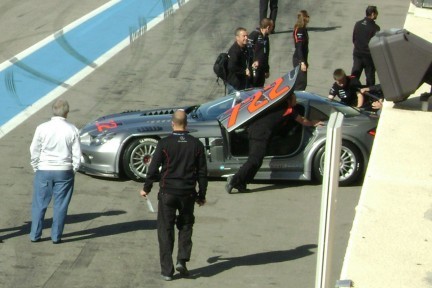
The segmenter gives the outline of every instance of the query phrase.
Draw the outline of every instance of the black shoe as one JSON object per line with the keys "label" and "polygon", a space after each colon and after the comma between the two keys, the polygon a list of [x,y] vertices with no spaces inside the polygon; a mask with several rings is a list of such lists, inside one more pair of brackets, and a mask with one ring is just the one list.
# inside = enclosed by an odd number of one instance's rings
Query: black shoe
{"label": "black shoe", "polygon": [[161,278],[166,281],[171,281],[173,279],[172,276],[169,276],[161,275]]}
{"label": "black shoe", "polygon": [[181,274],[179,275],[185,276],[189,276],[189,272],[186,266],[186,265],[185,261],[179,260],[176,265],[176,270]]}
{"label": "black shoe", "polygon": [[225,188],[226,192],[230,194],[232,193],[232,189],[234,188],[232,184],[232,182],[233,176],[228,176],[227,178],[227,182],[225,186]]}
{"label": "black shoe", "polygon": [[58,244],[62,243],[62,240],[60,239],[56,241],[52,241],[53,244]]}
{"label": "black shoe", "polygon": [[37,238],[39,239],[31,240],[32,243],[36,243],[41,241],[41,238]]}

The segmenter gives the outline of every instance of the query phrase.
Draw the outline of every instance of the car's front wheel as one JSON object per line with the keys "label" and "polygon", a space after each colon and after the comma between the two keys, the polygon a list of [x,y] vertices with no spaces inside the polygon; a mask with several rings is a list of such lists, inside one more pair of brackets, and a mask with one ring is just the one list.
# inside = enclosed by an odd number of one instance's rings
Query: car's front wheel
{"label": "car's front wheel", "polygon": [[158,140],[151,138],[139,138],[132,141],[126,148],[122,158],[123,169],[126,176],[131,179],[137,181],[143,181],[146,177],[150,163],[157,146]]}
{"label": "car's front wheel", "polygon": [[[340,159],[339,178],[339,185],[344,186],[349,185],[357,181],[362,174],[364,167],[364,162],[362,158],[361,154],[358,148],[353,144],[344,140],[342,143]],[[325,145],[319,149],[314,158],[313,165],[313,172],[316,179],[322,182],[324,171]]]}

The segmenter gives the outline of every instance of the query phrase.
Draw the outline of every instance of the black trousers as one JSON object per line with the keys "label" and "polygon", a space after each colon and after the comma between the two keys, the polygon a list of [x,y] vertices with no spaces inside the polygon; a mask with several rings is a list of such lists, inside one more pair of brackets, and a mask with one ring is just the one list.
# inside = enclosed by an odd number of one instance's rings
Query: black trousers
{"label": "black trousers", "polygon": [[239,189],[246,188],[246,185],[251,182],[262,165],[271,136],[273,128],[283,119],[283,115],[286,109],[286,106],[281,106],[276,109],[269,112],[252,122],[249,127],[248,130],[249,152],[247,161],[244,163],[230,181],[234,188]]}
{"label": "black trousers", "polygon": [[237,173],[233,176],[232,181],[232,185],[236,188],[246,188],[246,185],[252,181],[262,164],[264,159],[267,147],[268,140],[266,139],[259,140],[249,139],[249,153],[247,161],[242,165]]}
{"label": "black trousers", "polygon": [[363,69],[365,70],[366,82],[366,86],[369,87],[375,85],[375,74],[376,70],[372,57],[369,55],[361,55],[363,56],[354,55],[353,58],[353,65],[352,69],[351,74],[352,75],[359,79],[362,73]]}
{"label": "black trousers", "polygon": [[[259,14],[260,12],[259,18],[260,16],[259,21],[264,18],[269,18],[273,20],[275,26],[276,24],[277,13],[278,7],[278,0],[260,0],[259,9]],[[268,15],[268,9],[270,3],[270,15]]]}
{"label": "black trousers", "polygon": [[[251,182],[254,178],[256,174],[259,170],[263,162],[265,156],[271,133],[268,131],[270,128],[265,131],[262,129],[267,127],[263,126],[256,127],[250,127],[250,129],[254,129],[253,131],[249,131],[249,135],[248,139],[249,143],[249,152],[247,160],[240,168],[237,172],[233,177],[231,182],[234,188],[241,189],[246,188],[247,184]],[[269,117],[275,115],[279,116],[280,113],[274,113],[272,114],[267,116]]]}
{"label": "black trousers", "polygon": [[177,260],[189,261],[190,259],[192,248],[192,239],[193,225],[195,221],[194,212],[194,206],[196,198],[195,191],[192,190],[189,196],[180,196],[169,194],[169,192],[159,192],[158,197],[158,207],[157,226],[160,256],[161,274],[165,276],[172,276],[174,273],[174,268],[172,256],[174,247],[175,235],[174,227],[176,224],[178,231],[178,247]]}
{"label": "black trousers", "polygon": [[[307,70],[306,72],[301,70],[301,68],[300,67],[296,81],[294,85],[294,91],[301,91],[306,90],[307,84]],[[296,58],[293,57],[293,67],[299,66],[301,62]]]}

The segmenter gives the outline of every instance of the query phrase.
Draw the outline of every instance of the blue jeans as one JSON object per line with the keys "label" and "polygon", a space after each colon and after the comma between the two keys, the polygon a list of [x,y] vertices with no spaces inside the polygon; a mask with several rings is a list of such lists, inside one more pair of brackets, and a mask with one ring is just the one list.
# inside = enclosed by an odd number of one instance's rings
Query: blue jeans
{"label": "blue jeans", "polygon": [[47,208],[52,198],[54,198],[53,211],[53,218],[51,230],[51,237],[52,241],[56,241],[61,240],[68,208],[72,196],[74,185],[74,172],[71,170],[38,170],[35,174],[33,186],[32,219],[30,238],[33,241],[40,239],[42,234],[43,224],[44,219]]}

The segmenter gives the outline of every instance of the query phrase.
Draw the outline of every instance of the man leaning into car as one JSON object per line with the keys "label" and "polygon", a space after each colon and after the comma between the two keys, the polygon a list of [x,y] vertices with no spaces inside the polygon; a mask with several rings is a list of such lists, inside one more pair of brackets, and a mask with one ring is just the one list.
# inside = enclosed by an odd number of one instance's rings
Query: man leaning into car
{"label": "man leaning into car", "polygon": [[[186,264],[190,259],[192,247],[192,233],[194,221],[194,206],[195,202],[200,206],[204,205],[206,201],[207,179],[207,167],[203,145],[199,140],[188,134],[186,130],[187,122],[187,114],[182,110],[177,110],[172,117],[172,134],[160,140],[153,155],[148,171],[144,186],[140,193],[145,198],[151,190],[154,182],[159,180],[158,208],[157,225],[162,279],[168,281],[172,280],[174,269],[172,256],[175,236],[174,229],[175,223],[178,230],[178,246],[177,263],[175,268],[183,277],[189,274]],[[195,191],[198,183],[198,192]]]}
{"label": "man leaning into car", "polygon": [[249,152],[247,160],[233,176],[228,176],[225,188],[228,193],[231,193],[234,188],[241,192],[248,192],[247,185],[252,181],[262,164],[273,131],[277,124],[282,122],[286,117],[290,118],[305,126],[319,126],[323,124],[323,122],[315,120],[309,120],[301,116],[295,109],[296,103],[296,96],[293,92],[286,101],[267,112],[262,116],[253,121],[248,128]]}

